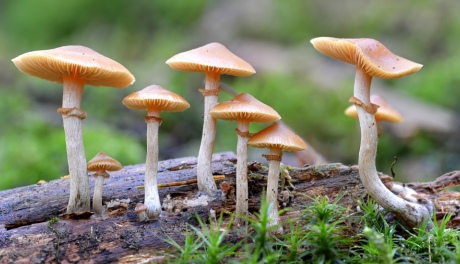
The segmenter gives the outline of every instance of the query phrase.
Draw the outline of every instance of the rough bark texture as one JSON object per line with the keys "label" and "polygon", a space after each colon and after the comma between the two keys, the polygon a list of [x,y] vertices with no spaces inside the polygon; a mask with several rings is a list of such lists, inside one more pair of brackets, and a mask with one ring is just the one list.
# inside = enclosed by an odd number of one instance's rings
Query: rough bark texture
{"label": "rough bark texture", "polygon": [[[40,185],[27,186],[0,192],[0,263],[72,263],[76,262],[93,263],[137,263],[142,260],[159,261],[171,247],[164,241],[168,236],[182,244],[186,225],[198,225],[194,216],[198,215],[204,219],[208,219],[210,208],[218,212],[233,212],[235,208],[235,155],[231,153],[222,153],[213,155],[213,175],[224,175],[231,188],[225,195],[219,192],[217,199],[210,201],[202,193],[198,193],[196,184],[161,188],[159,192],[165,210],[159,219],[146,223],[140,223],[134,211],[135,204],[144,198],[144,190],[136,187],[143,184],[145,165],[126,166],[122,171],[111,173],[111,178],[105,181],[103,202],[108,207],[104,218],[74,219],[59,217],[57,221],[50,220],[64,212],[69,194],[69,179],[61,179]],[[288,206],[291,210],[281,217],[281,221],[298,216],[298,212],[313,201],[306,196],[326,195],[333,201],[339,193],[344,196],[339,202],[350,209],[350,213],[355,212],[357,207],[356,200],[366,197],[360,181],[357,167],[338,164],[327,164],[288,169],[296,190],[292,191],[281,190],[278,200],[281,208]],[[189,157],[159,162],[159,184],[196,179],[196,158]],[[267,168],[259,163],[251,162],[248,164],[249,196],[249,211],[253,213],[259,210],[261,194],[267,183]],[[437,185],[436,192],[426,192],[428,198],[433,200],[439,217],[449,212],[458,212],[460,193],[452,192],[442,193]],[[454,172],[441,176],[459,183],[460,173]],[[456,215],[450,222],[451,226],[458,226],[460,217]],[[227,241],[237,241],[239,234],[230,233]],[[427,183],[423,183],[418,190],[423,191]],[[416,189],[418,184],[410,183]]]}

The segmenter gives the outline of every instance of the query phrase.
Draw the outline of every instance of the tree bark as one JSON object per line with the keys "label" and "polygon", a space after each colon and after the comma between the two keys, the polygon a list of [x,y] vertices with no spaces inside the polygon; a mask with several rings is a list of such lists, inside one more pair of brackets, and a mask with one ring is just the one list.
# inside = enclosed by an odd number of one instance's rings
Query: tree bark
{"label": "tree bark", "polygon": [[[73,263],[77,262],[92,263],[117,263],[140,262],[140,260],[160,261],[168,252],[171,247],[164,239],[170,237],[179,243],[183,242],[185,230],[188,225],[198,225],[195,215],[208,220],[210,209],[214,209],[217,214],[235,212],[235,192],[236,156],[232,153],[221,153],[213,155],[212,171],[214,175],[225,175],[225,179],[231,186],[230,190],[224,193],[220,191],[213,201],[197,191],[196,184],[160,188],[159,193],[164,208],[161,217],[157,220],[145,223],[140,223],[134,210],[135,205],[144,199],[144,190],[137,187],[143,185],[145,164],[126,166],[123,170],[111,173],[111,177],[104,184],[103,203],[108,207],[103,218],[94,217],[76,220],[64,215],[56,220],[51,220],[65,211],[69,192],[69,179],[59,179],[40,185],[33,185],[0,192],[0,263]],[[299,211],[312,202],[307,196],[327,195],[333,201],[339,194],[344,197],[338,203],[349,208],[351,213],[357,210],[356,201],[366,196],[359,178],[357,166],[347,166],[336,163],[288,169],[296,190],[281,189],[278,199],[281,208],[289,207],[290,211],[281,217],[281,223],[288,218],[295,218]],[[188,157],[159,162],[158,175],[160,184],[196,179],[196,158]],[[263,189],[267,187],[267,168],[258,162],[248,162],[249,196],[249,213],[258,212]],[[452,199],[459,199],[459,193],[425,192],[428,197],[435,200],[437,213],[444,214],[457,210]],[[239,239],[240,234],[229,233],[227,240],[232,241]],[[455,217],[451,222],[458,224],[460,218]],[[460,178],[460,173],[452,173],[448,176],[456,175]],[[91,188],[95,188],[92,180]],[[421,193],[425,188],[420,188]]]}

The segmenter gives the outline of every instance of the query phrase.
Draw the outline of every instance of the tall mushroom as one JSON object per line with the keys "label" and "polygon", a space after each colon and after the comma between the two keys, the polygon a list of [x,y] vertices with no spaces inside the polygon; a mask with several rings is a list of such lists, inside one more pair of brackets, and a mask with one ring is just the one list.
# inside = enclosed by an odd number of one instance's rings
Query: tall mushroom
{"label": "tall mushroom", "polygon": [[300,151],[306,149],[307,146],[303,140],[286,126],[281,123],[277,122],[272,125],[260,131],[252,136],[247,143],[250,146],[261,148],[269,148],[270,154],[266,155],[266,154],[263,155],[269,163],[269,168],[266,198],[267,203],[272,204],[269,216],[271,218],[270,225],[276,225],[279,223],[278,208],[278,204],[277,200],[278,196],[278,181],[280,173],[280,163],[282,159],[282,151]]}
{"label": "tall mushroom", "polygon": [[275,122],[281,118],[277,112],[272,108],[256,99],[251,94],[243,93],[226,102],[219,103],[209,112],[212,117],[218,119],[237,121],[237,127],[236,132],[238,136],[237,149],[236,193],[237,194],[236,207],[236,211],[237,223],[242,223],[243,217],[247,215],[248,211],[248,191],[247,168],[247,142],[251,135],[249,132],[249,122]]}
{"label": "tall mushroom", "polygon": [[108,86],[118,88],[125,88],[135,81],[134,76],[122,65],[84,46],[64,46],[55,49],[34,51],[20,55],[12,60],[16,67],[27,74],[58,83],[63,83],[63,105],[57,111],[62,114],[66,143],[69,172],[71,176],[69,202],[67,208],[67,213],[78,213],[90,211],[90,195],[89,180],[87,176],[86,160],[83,142],[81,120],[86,118],[86,112],[80,109],[81,100],[85,84],[96,86]]}
{"label": "tall mushroom", "polygon": [[91,159],[87,164],[87,170],[90,172],[95,172],[92,177],[95,177],[95,184],[93,198],[93,209],[96,214],[101,214],[103,211],[102,200],[102,196],[103,184],[104,178],[109,178],[110,176],[108,172],[111,171],[117,171],[122,169],[122,165],[116,160],[109,156],[103,152],[99,152],[96,156]]}
{"label": "tall mushroom", "polygon": [[236,76],[246,76],[256,73],[252,66],[228,50],[226,47],[219,43],[211,43],[201,47],[178,54],[165,61],[171,68],[182,71],[197,72],[204,72],[206,75],[205,89],[198,89],[205,97],[202,138],[197,161],[197,178],[199,190],[208,194],[213,194],[217,191],[217,187],[212,175],[212,156],[216,131],[216,120],[209,115],[209,111],[218,103],[218,96],[220,89],[219,85],[220,75],[224,74]]}
{"label": "tall mushroom", "polygon": [[[370,97],[370,103],[380,106],[379,107],[374,115],[375,117],[378,134],[379,137],[381,132],[380,129],[380,125],[381,121],[385,121],[394,123],[398,123],[403,121],[401,114],[395,109],[382,97],[376,94],[372,94]],[[346,109],[344,113],[348,116],[355,118],[358,118],[358,113],[355,105],[352,105]]]}
{"label": "tall mushroom", "polygon": [[145,109],[149,112],[145,118],[147,125],[147,144],[146,167],[144,182],[145,196],[144,203],[146,207],[146,218],[150,220],[157,219],[161,212],[161,205],[158,190],[157,176],[158,174],[158,131],[162,121],[160,114],[161,111],[170,112],[180,112],[190,108],[189,104],[184,98],[157,85],[151,85],[139,91],[126,96],[122,101],[124,105],[131,109],[141,110]]}
{"label": "tall mushroom", "polygon": [[383,45],[379,42],[373,39],[342,39],[327,37],[321,37],[310,40],[316,49],[322,53],[333,58],[355,65],[356,65],[356,72],[354,88],[354,96],[349,100],[357,106],[358,114],[361,130],[361,140],[359,156],[359,168],[361,180],[367,192],[378,204],[394,213],[398,219],[405,223],[410,227],[415,227],[420,225],[424,221],[430,218],[429,210],[423,206],[419,204],[409,202],[395,195],[384,186],[378,176],[375,164],[378,136],[376,122],[374,115],[378,107],[370,102],[370,90],[372,77],[387,78],[398,78],[418,71],[423,65],[411,61],[393,54]]}

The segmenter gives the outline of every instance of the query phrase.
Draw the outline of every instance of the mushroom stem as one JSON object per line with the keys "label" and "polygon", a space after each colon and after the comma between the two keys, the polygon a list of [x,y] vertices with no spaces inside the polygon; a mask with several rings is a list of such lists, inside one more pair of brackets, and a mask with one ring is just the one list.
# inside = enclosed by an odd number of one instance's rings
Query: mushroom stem
{"label": "mushroom stem", "polygon": [[93,198],[93,209],[96,214],[100,214],[103,212],[102,199],[103,185],[105,174],[107,178],[108,176],[107,172],[100,172],[102,173],[97,173],[94,175],[95,179],[95,184]]}
{"label": "mushroom stem", "polygon": [[[83,142],[81,118],[78,114],[72,113],[67,114],[63,114],[63,124],[65,135],[69,174],[71,175],[70,180],[70,189],[69,202],[67,208],[67,213],[77,213],[90,211],[90,191],[89,178],[87,177],[86,158]],[[62,107],[66,109],[74,109],[79,111],[85,81],[84,80],[74,76],[65,76],[63,82],[64,86]]]}
{"label": "mushroom stem", "polygon": [[[278,148],[270,148],[270,154],[271,158],[266,157],[269,162],[269,167],[267,187],[266,194],[266,201],[271,207],[269,214],[270,221],[268,226],[273,226],[279,224],[278,205],[278,183],[280,172],[280,161],[282,154],[282,150]],[[273,158],[274,157],[279,157],[279,159]]]}
{"label": "mushroom stem", "polygon": [[[160,115],[160,111],[156,110],[150,110],[149,108],[148,115],[146,118],[147,128],[147,143],[146,166],[145,177],[144,181],[145,191],[145,196],[144,203],[147,208],[146,212],[148,219],[156,219],[160,216],[161,210],[161,205],[158,190],[158,184],[157,180],[158,170],[158,133],[159,127],[161,123]],[[150,117],[157,117],[155,118],[148,118]]]}
{"label": "mushroom stem", "polygon": [[[426,220],[431,218],[428,209],[419,204],[409,202],[395,195],[384,186],[378,176],[375,163],[378,139],[377,124],[374,115],[367,112],[360,106],[356,105],[361,131],[361,139],[359,155],[359,171],[361,180],[368,194],[380,205],[386,209],[391,211],[397,218],[401,220],[410,227],[417,227]],[[370,88],[372,77],[357,66],[354,89],[354,96],[358,99],[365,105],[370,105]]]}
{"label": "mushroom stem", "polygon": [[[212,171],[212,157],[216,132],[216,119],[211,116],[209,112],[218,102],[218,96],[216,92],[216,95],[206,95],[204,99],[205,100],[204,109],[202,138],[197,161],[197,178],[199,191],[209,194],[215,194],[217,191],[217,186],[213,178]],[[215,90],[219,88],[220,73],[212,72],[206,72],[206,77],[205,90]]]}
{"label": "mushroom stem", "polygon": [[236,181],[236,212],[235,210],[236,218],[236,223],[239,224],[246,225],[247,218],[248,212],[248,189],[247,166],[247,161],[248,157],[247,152],[247,143],[249,139],[249,122],[246,120],[238,120],[237,123],[238,134],[237,149],[237,158]]}

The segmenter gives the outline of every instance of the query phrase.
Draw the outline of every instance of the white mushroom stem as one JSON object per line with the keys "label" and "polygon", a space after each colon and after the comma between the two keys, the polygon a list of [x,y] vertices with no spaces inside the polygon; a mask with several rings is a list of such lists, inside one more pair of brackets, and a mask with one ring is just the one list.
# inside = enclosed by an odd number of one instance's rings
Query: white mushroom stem
{"label": "white mushroom stem", "polygon": [[102,171],[104,172],[97,172],[93,175],[95,178],[95,184],[93,198],[93,209],[96,214],[100,214],[103,212],[102,199],[103,186],[104,178],[108,178],[109,176],[108,172]]}
{"label": "white mushroom stem", "polygon": [[[395,195],[389,190],[384,185],[379,178],[377,172],[375,163],[378,139],[377,126],[374,115],[369,113],[360,106],[356,105],[361,131],[361,139],[359,155],[359,171],[361,180],[368,194],[380,205],[386,209],[391,211],[398,218],[410,227],[416,227],[431,217],[427,208],[419,204],[409,202]],[[368,75],[365,71],[357,67],[354,90],[354,97],[358,99],[365,105],[370,105],[370,91],[372,76]]]}
{"label": "white mushroom stem", "polygon": [[[218,102],[218,92],[214,95],[205,95],[204,102],[205,100],[204,107],[202,138],[197,161],[197,180],[198,188],[200,191],[211,195],[217,193],[217,186],[213,178],[212,171],[212,157],[216,132],[216,119],[211,116],[209,112]],[[207,72],[206,75],[205,90],[209,91],[218,90],[219,88],[220,73],[212,72]]]}
{"label": "white mushroom stem", "polygon": [[89,179],[87,175],[86,159],[84,147],[83,143],[82,128],[81,122],[84,117],[85,113],[80,110],[80,104],[84,87],[84,80],[74,76],[65,76],[63,82],[64,86],[62,110],[67,113],[60,112],[62,113],[66,144],[68,163],[70,178],[70,189],[69,202],[67,208],[67,213],[77,213],[90,211],[90,190]]}
{"label": "white mushroom stem", "polygon": [[265,156],[269,163],[269,167],[267,187],[266,194],[266,201],[271,207],[269,214],[270,221],[268,226],[273,226],[279,224],[278,205],[278,183],[280,172],[280,165],[282,154],[282,150],[278,148],[270,148],[270,155]]}
{"label": "white mushroom stem", "polygon": [[249,139],[249,122],[246,120],[237,120],[238,123],[237,128],[238,139],[237,144],[237,157],[236,180],[236,209],[235,213],[237,218],[236,219],[236,223],[240,224],[245,225],[248,213],[248,189],[247,166],[247,161],[248,157],[247,152],[247,143]]}
{"label": "white mushroom stem", "polygon": [[158,190],[158,133],[159,127],[161,123],[160,115],[160,111],[155,109],[153,110],[149,109],[147,117],[146,115],[147,131],[147,143],[146,166],[145,176],[144,180],[145,196],[144,203],[147,208],[146,213],[149,220],[157,219],[160,215],[161,211],[161,205]]}

